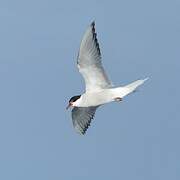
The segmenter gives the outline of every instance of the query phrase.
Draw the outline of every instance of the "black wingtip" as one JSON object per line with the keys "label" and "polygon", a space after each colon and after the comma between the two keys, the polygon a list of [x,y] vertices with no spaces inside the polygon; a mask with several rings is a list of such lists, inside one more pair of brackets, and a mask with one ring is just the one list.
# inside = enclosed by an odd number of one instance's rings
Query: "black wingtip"
{"label": "black wingtip", "polygon": [[97,38],[97,34],[95,28],[95,22],[94,20],[91,24],[92,31],[94,40],[96,44],[97,50],[100,56],[101,56],[101,53],[99,45]]}
{"label": "black wingtip", "polygon": [[91,24],[92,27],[96,26],[95,25],[95,20],[93,20]]}

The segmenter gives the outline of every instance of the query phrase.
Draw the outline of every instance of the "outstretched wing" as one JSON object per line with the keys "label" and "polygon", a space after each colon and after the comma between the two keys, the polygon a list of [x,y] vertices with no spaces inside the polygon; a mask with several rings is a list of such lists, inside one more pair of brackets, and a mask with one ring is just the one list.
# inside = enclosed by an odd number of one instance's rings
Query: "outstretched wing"
{"label": "outstretched wing", "polygon": [[82,75],[85,81],[86,87],[86,91],[95,91],[99,89],[111,87],[111,83],[106,74],[104,69],[102,65],[101,58],[101,54],[97,37],[95,30],[95,22],[92,22],[91,24],[86,31],[84,35],[81,43],[79,52],[78,57],[77,63],[78,65],[79,71]]}
{"label": "outstretched wing", "polygon": [[85,134],[86,131],[90,125],[91,121],[93,118],[95,114],[95,112],[98,106],[94,107],[74,107],[72,110],[72,117],[73,125],[77,132],[81,134]]}

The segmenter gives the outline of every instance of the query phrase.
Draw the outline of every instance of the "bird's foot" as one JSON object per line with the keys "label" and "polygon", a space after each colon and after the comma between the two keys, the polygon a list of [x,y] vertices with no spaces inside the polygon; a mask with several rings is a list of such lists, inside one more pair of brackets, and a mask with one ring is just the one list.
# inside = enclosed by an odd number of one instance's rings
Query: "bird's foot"
{"label": "bird's foot", "polygon": [[114,100],[118,102],[122,101],[122,98],[118,97],[117,96]]}

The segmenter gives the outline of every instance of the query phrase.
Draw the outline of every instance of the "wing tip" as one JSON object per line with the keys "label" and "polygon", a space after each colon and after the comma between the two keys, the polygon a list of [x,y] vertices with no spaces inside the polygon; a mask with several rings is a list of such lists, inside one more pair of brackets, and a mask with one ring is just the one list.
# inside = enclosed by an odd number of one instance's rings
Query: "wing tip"
{"label": "wing tip", "polygon": [[81,129],[78,128],[80,127],[74,127],[76,131],[79,135],[85,135],[85,131]]}
{"label": "wing tip", "polygon": [[74,127],[76,131],[79,135],[85,135],[88,128],[84,128],[84,129],[78,127]]}
{"label": "wing tip", "polygon": [[90,25],[92,30],[93,38],[95,42],[97,50],[99,54],[100,57],[101,55],[101,53],[99,43],[97,38],[97,34],[95,28],[95,21],[96,20],[92,21],[91,25]]}
{"label": "wing tip", "polygon": [[89,122],[87,123],[88,124],[83,127],[80,126],[80,124],[78,124],[75,126],[74,127],[76,131],[79,135],[85,135],[87,131],[90,126],[91,120],[94,118],[91,118]]}
{"label": "wing tip", "polygon": [[94,19],[91,23],[91,26],[94,27],[95,27],[95,21]]}
{"label": "wing tip", "polygon": [[85,135],[88,129],[91,125],[91,121],[93,120],[95,115],[93,115],[95,114],[91,115],[89,121],[87,122],[88,123],[83,126],[82,125],[82,124],[77,122],[74,124],[74,128],[79,135]]}

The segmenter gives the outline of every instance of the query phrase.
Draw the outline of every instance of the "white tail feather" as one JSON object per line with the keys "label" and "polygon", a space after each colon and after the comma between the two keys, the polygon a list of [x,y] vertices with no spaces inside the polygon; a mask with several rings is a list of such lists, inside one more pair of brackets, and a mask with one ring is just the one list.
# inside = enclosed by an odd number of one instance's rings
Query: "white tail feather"
{"label": "white tail feather", "polygon": [[141,85],[147,80],[149,79],[147,78],[143,80],[138,80],[131,83],[125,86],[127,88],[131,91],[134,91],[137,87]]}
{"label": "white tail feather", "polygon": [[137,87],[141,85],[147,80],[149,79],[147,77],[146,79],[140,80],[135,81],[123,87],[114,88],[113,90],[114,92],[114,96],[123,98],[125,96],[133,92],[137,89]]}

